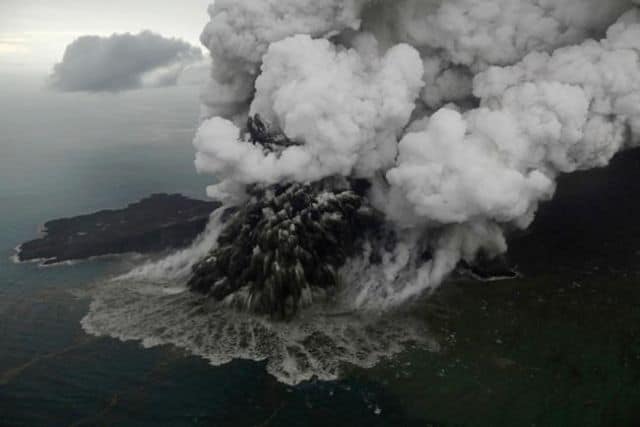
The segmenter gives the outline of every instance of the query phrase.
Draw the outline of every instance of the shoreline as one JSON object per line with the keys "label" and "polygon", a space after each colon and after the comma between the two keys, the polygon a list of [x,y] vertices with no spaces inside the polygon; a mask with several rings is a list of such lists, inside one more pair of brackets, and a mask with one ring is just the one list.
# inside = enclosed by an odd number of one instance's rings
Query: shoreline
{"label": "shoreline", "polygon": [[50,220],[38,227],[38,237],[16,246],[9,258],[14,264],[35,263],[42,267],[66,265],[98,258],[135,254],[140,255],[161,253],[172,250],[178,250],[189,246],[205,229],[212,212],[220,206],[220,202],[192,199],[180,194],[153,193],[149,196],[118,209],[109,209],[87,214]]}

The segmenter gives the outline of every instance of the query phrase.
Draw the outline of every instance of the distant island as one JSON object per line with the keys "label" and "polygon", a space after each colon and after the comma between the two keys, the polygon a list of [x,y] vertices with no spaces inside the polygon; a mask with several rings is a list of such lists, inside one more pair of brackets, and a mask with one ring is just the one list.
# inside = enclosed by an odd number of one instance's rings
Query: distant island
{"label": "distant island", "polygon": [[211,213],[222,205],[217,202],[191,199],[179,194],[168,194],[158,193],[118,210],[103,210],[95,213],[68,218],[52,220],[44,224],[42,237],[25,243],[17,249],[17,258],[19,262],[42,261],[42,265],[50,265],[72,260],[84,260],[92,257],[133,252],[138,253],[151,253],[188,246],[205,228]]}

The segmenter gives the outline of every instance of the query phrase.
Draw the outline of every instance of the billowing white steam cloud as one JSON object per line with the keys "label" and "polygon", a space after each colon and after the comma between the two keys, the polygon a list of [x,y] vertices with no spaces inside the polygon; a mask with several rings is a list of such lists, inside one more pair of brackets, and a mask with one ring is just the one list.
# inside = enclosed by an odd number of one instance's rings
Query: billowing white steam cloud
{"label": "billowing white steam cloud", "polygon": [[364,0],[325,0],[321,1],[309,0],[275,0],[253,1],[217,0],[209,9],[210,21],[201,35],[201,40],[215,58],[209,90],[205,92],[204,101],[210,116],[221,115],[228,117],[245,112],[254,92],[253,83],[258,74],[262,58],[271,44],[297,34],[306,34],[316,37],[328,37],[350,28],[356,30],[360,24],[359,16]]}
{"label": "billowing white steam cloud", "polygon": [[53,88],[63,91],[114,92],[145,87],[154,87],[175,85],[180,81],[191,82],[198,73],[196,64],[203,59],[200,49],[178,39],[168,39],[147,30],[137,34],[114,34],[109,37],[85,36],[78,38],[67,47],[61,62],[55,65],[49,81]]}
{"label": "billowing white steam cloud", "polygon": [[305,145],[292,147],[279,154],[264,154],[261,149],[249,143],[239,143],[240,130],[231,123],[215,119],[205,122],[199,132],[195,142],[198,149],[197,165],[200,170],[231,177],[243,183],[289,180],[308,181],[334,175],[357,175],[369,177],[392,166],[397,153],[397,139],[408,122],[422,84],[422,64],[418,53],[408,45],[396,45],[379,58],[374,37],[361,40],[361,51],[340,49],[325,39],[314,40],[303,34],[272,44],[264,56],[263,71],[256,83],[256,92],[251,108],[251,113],[258,113],[270,123],[277,124],[291,139],[305,141]]}
{"label": "billowing white steam cloud", "polygon": [[[242,185],[255,182],[310,181],[337,174],[371,178],[375,184],[370,197],[404,235],[411,236],[386,258],[384,272],[361,282],[364,290],[378,292],[386,302],[399,302],[438,284],[461,258],[470,260],[482,251],[491,256],[506,250],[504,229],[529,226],[540,201],[552,198],[557,174],[605,165],[623,147],[640,143],[640,13],[631,0],[316,0],[218,0],[210,9],[211,21],[201,37],[213,56],[212,80],[204,96],[205,118],[195,140],[198,170],[216,175],[222,182],[209,190],[213,196],[235,196]],[[258,114],[299,144],[274,154],[248,142],[241,127],[248,114]],[[419,265],[411,248],[426,244],[435,256],[428,264]],[[367,305],[371,299],[360,294],[356,300]]]}

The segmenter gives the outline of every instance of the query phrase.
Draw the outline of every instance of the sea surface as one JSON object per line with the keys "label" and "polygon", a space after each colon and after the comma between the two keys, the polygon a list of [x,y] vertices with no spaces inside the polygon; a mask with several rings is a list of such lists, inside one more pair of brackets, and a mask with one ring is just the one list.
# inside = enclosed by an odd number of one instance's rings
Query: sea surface
{"label": "sea surface", "polygon": [[[194,355],[189,346],[144,341],[145,328],[138,327],[143,316],[124,309],[118,313],[120,332],[132,341],[86,333],[81,324],[108,280],[144,262],[134,257],[107,258],[47,268],[32,264],[15,264],[10,259],[17,244],[37,236],[39,225],[50,219],[123,206],[155,192],[178,192],[194,197],[204,197],[204,188],[212,179],[195,174],[191,141],[198,117],[198,88],[172,88],[112,95],[57,94],[46,91],[36,77],[29,84],[9,76],[0,87],[0,411],[0,426],[360,426],[484,425],[489,426],[640,426],[640,202],[640,155],[627,155],[611,169],[561,182],[558,201],[545,207],[531,233],[514,237],[512,260],[524,274],[521,279],[486,284],[455,277],[432,296],[407,308],[416,323],[389,322],[389,330],[413,330],[423,345],[408,345],[375,359],[375,363],[342,363],[336,380],[310,379],[297,383],[283,381],[270,368],[272,361],[233,360],[214,364],[204,355]],[[182,320],[179,312],[153,310],[154,319],[169,325]],[[109,293],[110,301],[128,303],[126,282],[121,293]],[[151,296],[130,307],[148,307],[157,303]],[[329,321],[334,326],[353,321],[336,317]],[[191,327],[206,331],[204,323],[193,322]],[[207,339],[195,332],[194,340]],[[365,359],[369,354],[351,355]]]}

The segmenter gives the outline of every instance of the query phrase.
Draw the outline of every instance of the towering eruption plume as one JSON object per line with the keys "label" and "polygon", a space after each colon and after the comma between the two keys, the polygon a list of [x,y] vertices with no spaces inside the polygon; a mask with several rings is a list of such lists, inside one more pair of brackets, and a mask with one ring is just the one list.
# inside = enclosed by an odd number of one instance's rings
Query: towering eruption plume
{"label": "towering eruption plume", "polygon": [[[218,0],[209,9],[211,20],[200,38],[213,57],[211,79],[203,97],[203,121],[195,139],[197,170],[215,175],[219,182],[208,189],[210,195],[238,206],[256,205],[255,194],[269,194],[270,189],[318,183],[304,188],[326,188],[326,182],[367,182],[366,190],[359,189],[357,206],[371,206],[383,214],[385,232],[379,229],[344,260],[334,263],[352,305],[378,307],[398,304],[437,286],[462,260],[472,262],[477,256],[492,257],[507,251],[506,232],[530,226],[540,202],[552,198],[557,174],[606,165],[617,151],[640,143],[640,10],[638,1],[624,0],[296,0]],[[267,144],[246,125],[248,117],[259,117],[265,128],[287,144]],[[249,235],[243,243],[264,252],[258,237]],[[282,207],[283,220],[295,222],[294,213]],[[327,196],[317,192],[309,197],[320,206]],[[215,264],[215,250],[206,262]],[[288,289],[285,295],[306,294]]]}

